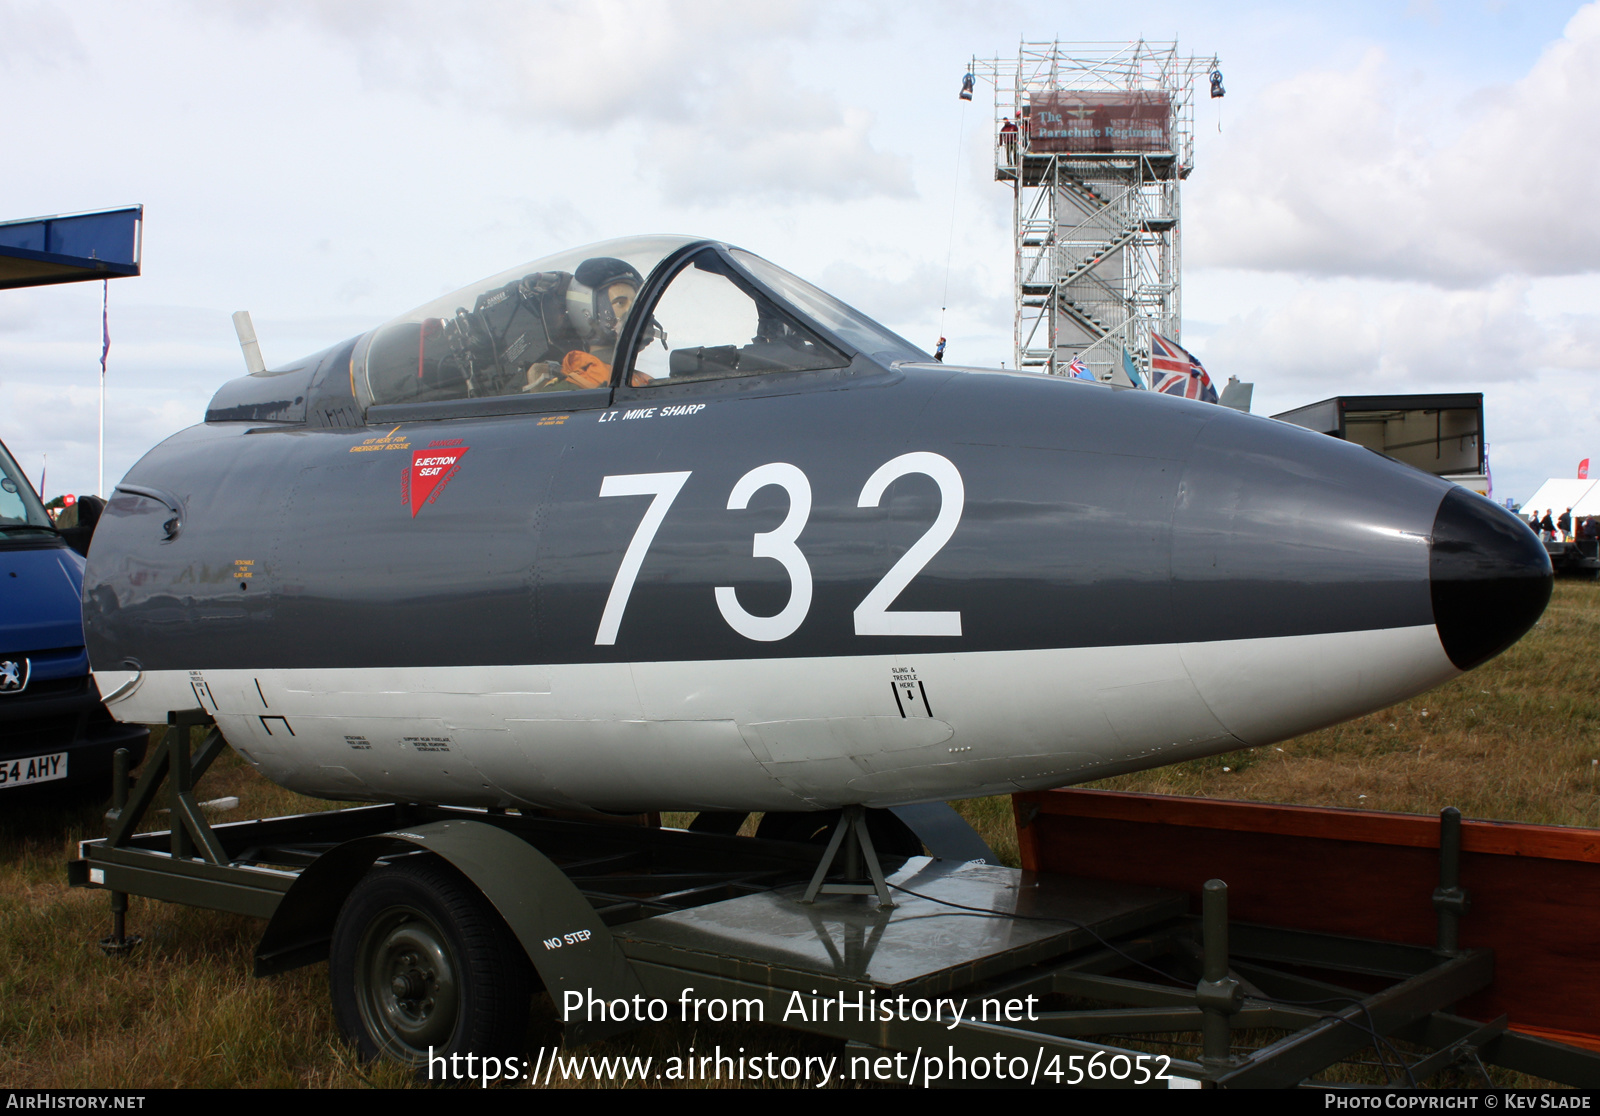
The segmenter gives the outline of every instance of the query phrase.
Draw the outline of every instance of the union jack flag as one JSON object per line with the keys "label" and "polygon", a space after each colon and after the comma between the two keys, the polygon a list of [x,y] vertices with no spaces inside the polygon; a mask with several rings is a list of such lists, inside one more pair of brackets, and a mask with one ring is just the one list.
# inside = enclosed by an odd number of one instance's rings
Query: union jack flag
{"label": "union jack flag", "polygon": [[1070,378],[1075,378],[1098,382],[1092,371],[1078,358],[1074,358],[1067,368],[1067,373]]}
{"label": "union jack flag", "polygon": [[1155,391],[1211,403],[1218,403],[1218,395],[1201,363],[1194,356],[1172,341],[1152,332],[1151,368]]}

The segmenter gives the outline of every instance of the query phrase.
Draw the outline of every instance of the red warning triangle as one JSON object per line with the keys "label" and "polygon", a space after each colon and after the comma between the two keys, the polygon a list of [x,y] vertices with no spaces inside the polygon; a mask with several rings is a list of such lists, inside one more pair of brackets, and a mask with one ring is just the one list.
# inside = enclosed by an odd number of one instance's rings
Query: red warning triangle
{"label": "red warning triangle", "polygon": [[423,504],[431,501],[442,490],[456,470],[460,460],[468,450],[468,446],[452,446],[439,448],[414,451],[409,478],[409,492],[411,513],[414,518]]}

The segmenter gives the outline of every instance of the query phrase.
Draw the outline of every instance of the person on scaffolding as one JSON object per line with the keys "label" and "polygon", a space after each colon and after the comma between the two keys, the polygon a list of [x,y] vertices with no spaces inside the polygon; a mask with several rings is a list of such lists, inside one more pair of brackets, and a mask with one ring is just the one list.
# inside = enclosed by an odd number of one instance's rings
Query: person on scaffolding
{"label": "person on scaffolding", "polygon": [[1018,128],[1016,122],[1008,115],[1000,129],[1000,136],[1005,152],[1007,165],[1014,165],[1016,160],[1017,148]]}

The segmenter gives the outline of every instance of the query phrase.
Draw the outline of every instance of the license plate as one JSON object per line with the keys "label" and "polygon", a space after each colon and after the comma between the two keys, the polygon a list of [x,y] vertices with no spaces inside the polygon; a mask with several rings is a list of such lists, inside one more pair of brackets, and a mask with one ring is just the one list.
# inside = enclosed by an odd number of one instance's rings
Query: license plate
{"label": "license plate", "polygon": [[0,761],[0,789],[67,778],[68,760],[67,752],[40,756]]}

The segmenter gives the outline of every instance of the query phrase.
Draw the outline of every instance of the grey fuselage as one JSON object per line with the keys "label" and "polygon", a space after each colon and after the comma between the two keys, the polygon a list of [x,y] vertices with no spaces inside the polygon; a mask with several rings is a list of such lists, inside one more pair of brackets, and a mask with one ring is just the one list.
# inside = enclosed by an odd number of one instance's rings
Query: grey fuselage
{"label": "grey fuselage", "polygon": [[352,346],[337,347],[290,374],[221,392],[207,421],[161,443],[126,476],[98,525],[85,580],[85,629],[95,674],[119,719],[162,722],[170,709],[205,707],[244,756],[284,786],[328,797],[612,809],[818,809],[856,802],[881,805],[1055,786],[1285,738],[1403,700],[1500,651],[1538,618],[1551,584],[1543,547],[1517,519],[1465,490],[1347,443],[1210,404],[1063,379],[853,357],[848,368],[658,386],[362,409],[347,386]]}

